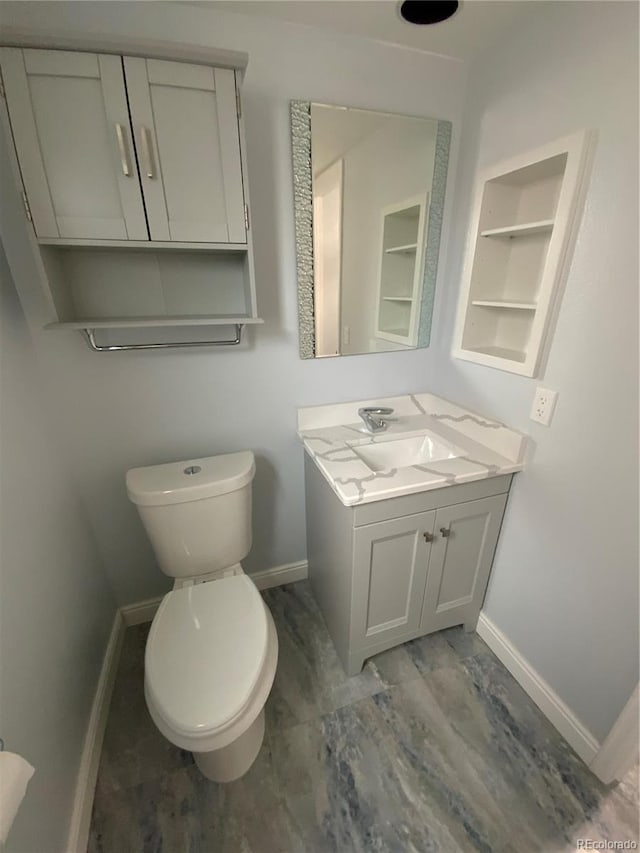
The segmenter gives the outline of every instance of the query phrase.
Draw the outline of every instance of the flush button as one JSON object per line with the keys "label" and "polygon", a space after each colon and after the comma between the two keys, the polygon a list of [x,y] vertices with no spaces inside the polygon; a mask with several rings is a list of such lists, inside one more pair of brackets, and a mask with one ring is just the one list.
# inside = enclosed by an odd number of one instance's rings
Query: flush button
{"label": "flush button", "polygon": [[183,473],[186,475],[194,475],[198,473],[202,470],[201,466],[188,466],[188,467],[184,469]]}

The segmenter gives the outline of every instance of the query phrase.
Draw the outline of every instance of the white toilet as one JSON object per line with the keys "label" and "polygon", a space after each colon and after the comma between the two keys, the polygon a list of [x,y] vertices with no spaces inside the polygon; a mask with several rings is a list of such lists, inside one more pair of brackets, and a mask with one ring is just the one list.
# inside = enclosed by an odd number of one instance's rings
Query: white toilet
{"label": "white toilet", "polygon": [[160,732],[172,743],[191,752],[202,774],[213,781],[226,782],[239,778],[249,769],[260,749],[264,734],[264,707],[276,672],[278,644],[274,622],[258,591],[239,563],[251,548],[251,492],[255,466],[253,452],[247,451],[129,470],[126,479],[128,495],[137,507],[163,573],[174,578],[174,589],[164,597],[152,623],[145,653],[145,694],[149,711]]}

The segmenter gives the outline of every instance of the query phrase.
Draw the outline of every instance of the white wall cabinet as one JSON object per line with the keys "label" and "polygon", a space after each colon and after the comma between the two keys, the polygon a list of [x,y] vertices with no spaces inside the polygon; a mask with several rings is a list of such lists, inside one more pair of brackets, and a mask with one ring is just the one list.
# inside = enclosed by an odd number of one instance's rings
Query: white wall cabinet
{"label": "white wall cabinet", "polygon": [[20,169],[36,235],[40,238],[124,240],[148,240],[148,235],[132,140],[126,94],[120,57],[77,52],[2,48],[0,55],[5,92]]}
{"label": "white wall cabinet", "polygon": [[77,52],[2,48],[3,77],[16,149],[36,234],[40,238],[170,241],[208,243],[246,243],[245,210],[234,71],[178,62]]}
{"label": "white wall cabinet", "polygon": [[580,132],[534,151],[498,164],[484,172],[479,178],[460,295],[453,353],[455,357],[527,376],[535,376],[538,372],[554,315],[559,305],[559,295],[567,273],[584,197],[591,150],[591,140],[588,132]]}
{"label": "white wall cabinet", "polygon": [[49,327],[91,329],[258,324],[242,130],[236,70],[172,60],[61,50],[9,47],[0,49],[0,57],[9,128],[15,147],[17,168],[44,273],[45,283],[55,314]]}
{"label": "white wall cabinet", "polygon": [[350,676],[358,673],[367,658],[406,641],[462,623],[469,630],[474,630],[484,598],[510,486],[510,475],[349,507],[342,505],[312,460],[305,454],[307,545],[310,583],[343,666]]}
{"label": "white wall cabinet", "polygon": [[159,60],[125,57],[124,66],[134,136],[139,157],[141,180],[152,240],[216,243],[244,243],[246,239],[244,200],[237,113],[235,74],[230,70]]}

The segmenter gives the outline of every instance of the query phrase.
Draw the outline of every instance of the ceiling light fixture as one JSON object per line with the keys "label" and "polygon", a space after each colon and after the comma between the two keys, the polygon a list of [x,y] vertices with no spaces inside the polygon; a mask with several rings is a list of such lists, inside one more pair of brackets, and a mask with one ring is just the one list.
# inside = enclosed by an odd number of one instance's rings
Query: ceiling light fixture
{"label": "ceiling light fixture", "polygon": [[401,18],[409,23],[419,25],[429,25],[438,23],[448,19],[454,15],[458,9],[460,3],[456,0],[405,0],[399,4],[399,10]]}

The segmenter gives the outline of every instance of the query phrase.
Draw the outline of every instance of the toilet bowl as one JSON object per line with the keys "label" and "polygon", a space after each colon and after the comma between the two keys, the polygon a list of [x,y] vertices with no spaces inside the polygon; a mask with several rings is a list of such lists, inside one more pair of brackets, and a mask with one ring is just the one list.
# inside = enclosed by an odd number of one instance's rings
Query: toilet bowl
{"label": "toilet bowl", "polygon": [[127,472],[128,497],[136,504],[162,570],[176,579],[172,590],[163,599],[151,625],[145,652],[145,697],[150,714],[159,731],[176,746],[191,751],[202,774],[213,781],[226,782],[239,778],[248,770],[258,754],[264,737],[264,706],[272,686],[277,664],[278,644],[274,621],[260,594],[240,563],[251,547],[251,484],[255,468],[253,453],[245,452],[136,469]]}

